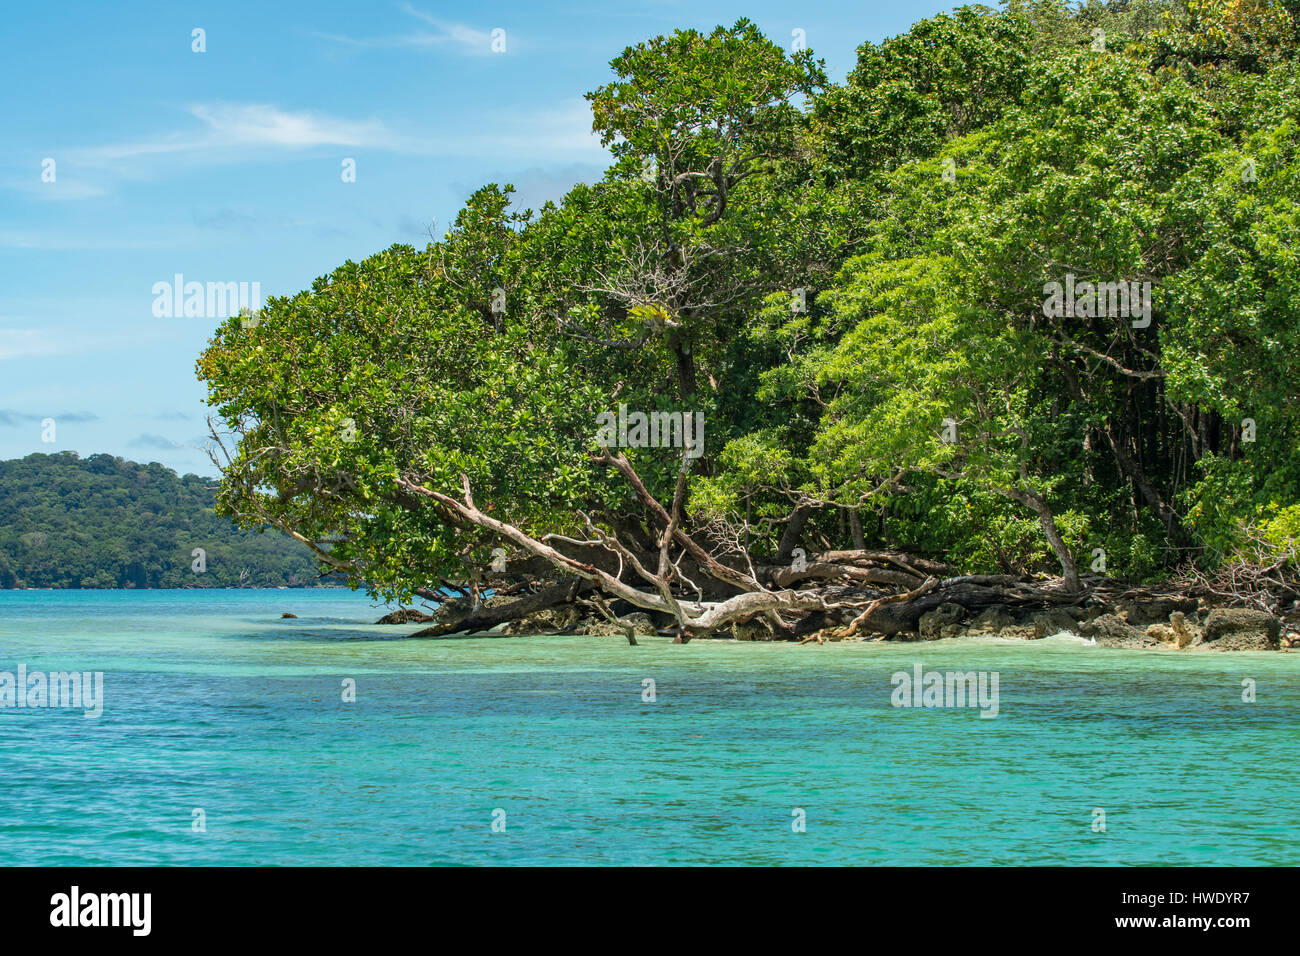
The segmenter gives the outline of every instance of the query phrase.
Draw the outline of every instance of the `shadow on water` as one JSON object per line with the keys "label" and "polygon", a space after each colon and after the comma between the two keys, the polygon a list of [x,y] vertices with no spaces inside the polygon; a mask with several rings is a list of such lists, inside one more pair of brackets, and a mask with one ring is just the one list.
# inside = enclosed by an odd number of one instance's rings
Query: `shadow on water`
{"label": "shadow on water", "polygon": [[227,635],[238,639],[300,643],[383,642],[402,641],[440,641],[493,638],[507,639],[518,635],[481,632],[418,638],[412,636],[433,625],[428,623],[407,625],[378,625],[345,618],[321,617],[302,617],[291,619],[269,619],[264,622],[248,622],[251,628],[232,632]]}

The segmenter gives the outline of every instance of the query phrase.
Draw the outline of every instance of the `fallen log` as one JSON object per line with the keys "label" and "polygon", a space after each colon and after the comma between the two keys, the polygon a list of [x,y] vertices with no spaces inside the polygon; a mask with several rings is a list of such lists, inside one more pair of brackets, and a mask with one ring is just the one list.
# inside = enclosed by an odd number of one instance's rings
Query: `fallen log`
{"label": "fallen log", "polygon": [[415,638],[428,638],[485,631],[495,626],[513,621],[572,599],[580,589],[580,582],[569,581],[552,585],[508,603],[490,606],[480,605],[478,609],[469,615],[456,621],[427,628],[409,636]]}
{"label": "fallen log", "polygon": [[837,564],[870,563],[891,564],[902,569],[927,576],[943,576],[952,569],[948,564],[897,550],[857,550],[829,551],[816,556],[816,561]]}
{"label": "fallen log", "polygon": [[893,604],[913,601],[927,594],[934,589],[939,582],[936,578],[931,577],[918,587],[908,592],[881,597],[872,602],[867,608],[851,621],[849,625],[836,635],[841,638],[853,635],[870,620],[872,616],[882,607]]}
{"label": "fallen log", "polygon": [[819,561],[798,569],[790,567],[766,567],[761,570],[776,587],[788,588],[801,581],[814,580],[835,580],[900,587],[912,587],[925,578],[921,575],[897,570],[829,563]]}
{"label": "fallen log", "polygon": [[[903,592],[878,596],[870,602],[846,629],[821,628],[820,633],[838,633],[842,638],[864,630],[889,635],[917,630],[922,615],[946,603],[959,604],[971,613],[993,606],[1024,608],[1060,606],[1078,604],[1086,595],[1036,586],[1022,579],[1006,575],[971,575],[944,579],[930,578],[922,584]],[[842,607],[847,603],[842,596],[838,602]],[[805,628],[796,628],[805,634]],[[856,601],[860,608],[864,602]]]}

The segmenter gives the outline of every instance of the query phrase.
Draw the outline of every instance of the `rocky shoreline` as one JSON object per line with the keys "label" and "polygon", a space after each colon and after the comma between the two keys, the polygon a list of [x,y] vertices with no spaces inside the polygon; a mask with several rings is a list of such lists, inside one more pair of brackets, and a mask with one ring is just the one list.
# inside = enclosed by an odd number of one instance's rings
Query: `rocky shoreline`
{"label": "rocky shoreline", "polygon": [[[1300,607],[1285,617],[1249,607],[1210,606],[1203,598],[1175,595],[1143,595],[1110,601],[1094,600],[1078,606],[1028,607],[996,605],[973,609],[948,601],[920,615],[915,628],[884,634],[867,631],[842,637],[834,626],[815,631],[798,643],[883,641],[910,642],[962,638],[999,638],[1009,640],[1037,640],[1067,632],[1102,647],[1179,651],[1300,651]],[[602,617],[580,603],[567,601],[490,626],[457,628],[457,623],[483,619],[484,611],[499,609],[504,617],[511,618],[510,609],[521,597],[499,595],[487,598],[476,609],[469,597],[449,598],[431,613],[405,607],[380,619],[377,624],[429,623],[433,626],[409,636],[420,637],[485,634],[508,636],[539,634],[627,637],[633,644],[638,636],[671,635],[684,642],[679,631],[644,611],[615,602],[611,618]],[[776,635],[761,621],[748,621],[721,629],[709,637],[744,641],[789,640]],[[829,625],[847,623],[852,614],[825,621]]]}
{"label": "rocky shoreline", "polygon": [[1204,608],[1191,598],[1143,602],[1124,602],[1115,607],[1059,608],[1017,614],[1006,608],[988,608],[972,618],[958,605],[945,605],[922,616],[916,640],[971,637],[1035,640],[1061,633],[1074,634],[1100,646],[1133,649],[1198,650],[1210,651],[1277,650],[1300,648],[1300,634],[1288,627],[1283,619],[1262,610],[1226,607]]}

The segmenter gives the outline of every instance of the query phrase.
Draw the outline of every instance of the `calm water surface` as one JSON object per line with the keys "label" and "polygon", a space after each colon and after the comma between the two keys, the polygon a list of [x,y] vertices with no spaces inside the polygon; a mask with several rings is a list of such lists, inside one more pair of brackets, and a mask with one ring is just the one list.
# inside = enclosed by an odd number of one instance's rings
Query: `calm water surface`
{"label": "calm water surface", "polygon": [[[374,626],[383,609],[348,591],[188,591],[148,592],[0,592],[0,669],[103,671],[105,712],[90,720],[77,711],[0,709],[0,863],[12,865],[501,864],[1300,864],[1300,829],[1295,799],[1300,773],[1300,654],[1132,652],[1090,647],[1064,636],[1037,642],[964,641],[806,646],[649,638],[633,649],[621,638],[559,637],[404,640],[420,626]],[[908,709],[891,707],[891,675],[919,663],[927,669],[998,672],[1000,714],[983,720],[974,709]],[[1242,680],[1256,681],[1258,702],[1242,703]],[[793,809],[806,812],[806,833],[792,830]],[[656,701],[641,700],[645,678],[655,681]],[[341,699],[348,678],[356,682],[356,702]],[[1095,809],[1105,811],[1105,832],[1093,832]],[[505,832],[491,830],[496,810],[505,811]],[[194,810],[202,809],[207,832],[193,830]]]}

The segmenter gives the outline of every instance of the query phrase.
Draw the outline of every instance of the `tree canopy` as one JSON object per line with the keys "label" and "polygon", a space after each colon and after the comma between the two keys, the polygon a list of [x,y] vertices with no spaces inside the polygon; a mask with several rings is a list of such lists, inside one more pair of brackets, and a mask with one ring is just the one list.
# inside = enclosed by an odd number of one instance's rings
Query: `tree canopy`
{"label": "tree canopy", "polygon": [[[1090,570],[1136,582],[1229,560],[1246,541],[1292,539],[1300,495],[1297,280],[1297,9],[1276,0],[1012,0],[999,11],[971,6],[919,22],[907,34],[863,46],[844,84],[830,83],[811,51],[786,52],[745,20],[707,34],[683,29],[630,47],[611,62],[614,80],[589,94],[594,126],[614,158],[605,176],[538,210],[513,210],[509,185],[476,191],[444,238],[421,249],[400,245],[340,267],[303,292],[271,300],[256,327],[227,321],[199,360],[228,456],[218,506],[249,527],[278,526],[309,546],[323,565],[388,598],[446,585],[565,581],[596,603],[621,599],[696,633],[759,617],[779,631],[802,613],[826,611],[828,597],[785,571],[796,551],[898,550],[942,559],[969,575],[1057,575],[1063,591],[1079,592]],[[613,445],[596,441],[602,414],[626,418]],[[691,456],[679,438],[699,416],[703,453]]]}

